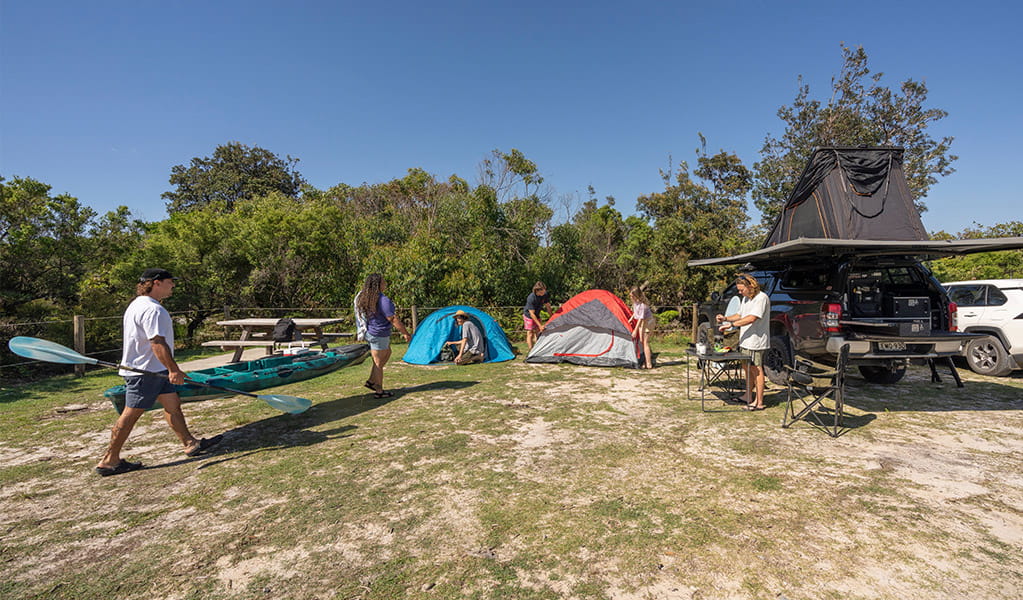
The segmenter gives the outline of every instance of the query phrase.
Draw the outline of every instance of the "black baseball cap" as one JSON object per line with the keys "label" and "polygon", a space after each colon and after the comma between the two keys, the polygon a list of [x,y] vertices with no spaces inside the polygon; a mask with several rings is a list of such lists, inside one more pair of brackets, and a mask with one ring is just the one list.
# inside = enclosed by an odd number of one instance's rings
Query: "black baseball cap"
{"label": "black baseball cap", "polygon": [[173,275],[168,271],[164,269],[154,268],[144,270],[138,281],[142,283],[149,281],[153,281],[167,279],[174,279]]}

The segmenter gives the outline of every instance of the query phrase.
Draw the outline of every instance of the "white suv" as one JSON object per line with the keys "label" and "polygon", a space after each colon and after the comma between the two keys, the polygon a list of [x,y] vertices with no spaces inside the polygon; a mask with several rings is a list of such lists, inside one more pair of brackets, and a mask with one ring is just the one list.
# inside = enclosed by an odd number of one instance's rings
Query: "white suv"
{"label": "white suv", "polygon": [[958,307],[958,325],[960,331],[989,334],[984,337],[975,339],[967,343],[963,352],[968,364],[973,371],[983,375],[1002,376],[1023,365],[1023,279],[1002,279],[949,282],[943,284],[950,298]]}

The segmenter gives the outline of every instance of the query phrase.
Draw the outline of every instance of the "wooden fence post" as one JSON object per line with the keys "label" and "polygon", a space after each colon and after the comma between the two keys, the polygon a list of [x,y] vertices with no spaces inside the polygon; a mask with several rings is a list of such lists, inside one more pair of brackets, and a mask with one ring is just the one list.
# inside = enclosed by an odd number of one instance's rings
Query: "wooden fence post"
{"label": "wooden fence post", "polygon": [[694,344],[697,340],[698,328],[698,304],[694,303],[692,306],[692,325],[691,340]]}
{"label": "wooden fence post", "polygon": [[[85,319],[83,315],[74,315],[73,320],[73,327],[74,349],[80,354],[85,354]],[[85,364],[76,364],[74,370],[76,376],[81,377],[85,374]]]}
{"label": "wooden fence post", "polygon": [[417,328],[418,324],[418,317],[417,308],[414,304],[411,308],[412,322],[412,334],[414,334]]}

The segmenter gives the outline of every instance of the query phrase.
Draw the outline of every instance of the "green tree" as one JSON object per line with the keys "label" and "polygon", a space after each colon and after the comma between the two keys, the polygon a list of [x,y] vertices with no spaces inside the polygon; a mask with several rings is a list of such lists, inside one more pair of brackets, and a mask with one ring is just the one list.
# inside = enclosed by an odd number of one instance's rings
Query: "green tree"
{"label": "green tree", "polygon": [[839,75],[832,79],[831,95],[825,102],[811,97],[810,87],[800,77],[798,92],[792,104],[781,107],[777,113],[786,126],[780,137],[767,136],[760,152],[762,158],[754,166],[756,174],[753,196],[756,206],[762,214],[762,228],[769,229],[794,186],[813,149],[822,146],[897,146],[905,149],[904,168],[910,190],[920,213],[926,209],[923,199],[937,178],[953,172],[952,163],[958,158],[949,152],[953,137],[932,138],[928,128],[948,115],[944,110],[925,107],[928,91],[926,83],[909,79],[903,82],[897,91],[881,84],[883,73],[872,73],[867,65],[868,56],[862,47],[850,48],[842,44],[844,62]]}
{"label": "green tree", "polygon": [[751,186],[751,173],[735,155],[722,151],[712,156],[707,155],[705,141],[701,135],[702,148],[697,151],[697,169],[691,174],[687,164],[683,161],[676,176],[662,171],[665,191],[639,197],[636,209],[653,224],[653,235],[649,236],[650,258],[641,276],[647,285],[649,299],[655,304],[678,305],[705,298],[711,286],[723,277],[721,269],[690,269],[686,264],[688,260],[733,255],[751,250],[753,242],[748,230],[745,198]]}
{"label": "green tree", "polygon": [[[128,269],[124,262],[139,251],[150,226],[132,217],[127,207],[121,206],[100,218],[90,229],[85,274],[78,284],[78,306],[75,312],[89,316],[109,316],[123,311],[126,298],[130,300],[140,269]],[[94,339],[99,335],[96,331],[97,327],[109,327],[110,333],[106,339],[114,340],[119,339],[120,322],[97,321],[90,329],[90,339]]]}
{"label": "green tree", "polygon": [[619,264],[620,250],[626,239],[627,231],[621,213],[614,208],[615,198],[606,196],[604,206],[598,205],[594,190],[591,186],[588,191],[591,197],[584,202],[573,218],[572,224],[577,229],[578,249],[578,261],[575,267],[577,279],[573,288],[576,293],[591,288],[597,288],[617,291],[627,286],[625,276]]}
{"label": "green tree", "polygon": [[532,230],[543,226],[550,213],[533,198],[515,198],[503,203],[498,200],[495,190],[485,184],[470,190],[466,185],[434,182],[438,189],[431,202],[419,204],[416,212],[404,215],[385,205],[383,214],[390,214],[392,221],[403,222],[402,231],[409,230],[401,239],[378,240],[365,268],[385,272],[406,303],[431,306],[445,305],[455,302],[483,305],[508,302],[509,296],[517,296],[526,279],[527,263],[538,246]]}
{"label": "green tree", "polygon": [[337,205],[329,201],[304,199],[298,202],[275,193],[240,205],[234,216],[238,222],[236,243],[239,247],[238,265],[249,265],[248,275],[238,294],[238,301],[254,306],[312,308],[327,306],[347,306],[353,297],[365,251],[360,248],[351,218]]}
{"label": "green tree", "polygon": [[541,247],[528,259],[527,280],[518,294],[510,299],[508,303],[515,304],[524,301],[533,283],[538,280],[544,282],[556,301],[562,302],[572,295],[588,288],[578,267],[581,263],[580,231],[573,223],[564,223],[550,228],[549,243]]}
{"label": "green tree", "polygon": [[297,198],[305,182],[295,167],[299,160],[288,155],[285,160],[258,146],[250,147],[237,142],[230,142],[215,149],[212,157],[193,158],[189,166],[179,165],[173,167],[169,181],[176,188],[161,195],[167,202],[168,213],[185,212],[208,206],[215,206],[226,212],[232,212],[239,201],[268,195],[272,192],[277,192],[287,197]]}
{"label": "green tree", "polygon": [[[943,282],[983,279],[1006,279],[1023,278],[1023,249],[997,252],[987,252],[951,257],[933,261],[929,265],[936,277]],[[1023,222],[1011,221],[990,226],[983,226],[976,224],[954,235],[941,231],[933,235],[933,239],[949,240],[954,239],[978,239],[1008,237],[1023,237]]]}
{"label": "green tree", "polygon": [[90,249],[88,233],[96,212],[80,204],[76,198],[66,194],[51,196],[51,186],[30,178],[15,177],[8,183],[0,176],[0,282],[0,316],[48,316],[52,313],[66,316],[66,311],[77,304],[77,285],[87,271]]}
{"label": "green tree", "polygon": [[[168,269],[181,279],[173,295],[164,303],[171,312],[187,312],[188,326],[187,336],[191,337],[206,318],[228,306],[244,305],[251,297],[244,296],[254,266],[246,257],[243,246],[245,242],[241,219],[220,211],[214,206],[173,213],[166,219],[152,225],[138,251],[124,259],[116,268],[126,279],[146,268],[156,266]],[[128,300],[134,295],[134,285],[126,280],[123,292]]]}
{"label": "green tree", "polygon": [[527,198],[532,197],[547,201],[549,193],[542,188],[544,180],[536,163],[530,160],[519,150],[513,148],[508,154],[496,149],[478,165],[478,178],[480,183],[493,189],[502,202],[512,198]]}

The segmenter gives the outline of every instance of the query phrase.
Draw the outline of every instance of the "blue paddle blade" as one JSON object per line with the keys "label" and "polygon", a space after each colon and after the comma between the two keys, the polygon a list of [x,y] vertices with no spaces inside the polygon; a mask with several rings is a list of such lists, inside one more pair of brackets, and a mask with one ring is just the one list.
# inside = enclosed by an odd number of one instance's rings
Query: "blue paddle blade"
{"label": "blue paddle blade", "polygon": [[52,363],[73,364],[98,364],[98,359],[87,357],[57,343],[31,337],[19,336],[11,339],[8,344],[11,351],[20,356]]}
{"label": "blue paddle blade", "polygon": [[270,406],[278,410],[292,414],[299,414],[311,407],[312,403],[309,399],[283,395],[259,395],[258,398],[264,401]]}

